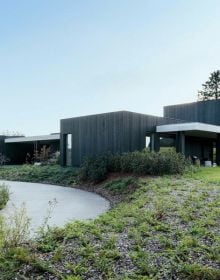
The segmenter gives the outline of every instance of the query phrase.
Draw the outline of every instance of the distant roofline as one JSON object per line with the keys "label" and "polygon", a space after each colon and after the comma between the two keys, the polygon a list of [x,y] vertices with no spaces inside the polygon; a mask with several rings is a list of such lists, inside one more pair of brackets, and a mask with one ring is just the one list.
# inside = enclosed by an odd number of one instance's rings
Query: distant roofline
{"label": "distant roofline", "polygon": [[99,113],[95,114],[95,113],[93,114],[83,115],[71,117],[63,118],[59,121],[68,120],[74,119],[76,118],[80,118],[89,117],[103,115],[107,114],[122,113],[131,113],[142,114],[140,113],[134,112],[126,110],[117,110],[119,111],[114,111]]}
{"label": "distant roofline", "polygon": [[60,122],[79,118],[84,118],[88,117],[97,116],[108,114],[121,113],[128,113],[141,115],[150,117],[163,118],[169,120],[174,120],[183,122],[182,121],[184,120],[172,118],[161,116],[148,114],[142,113],[126,110],[121,110],[117,111],[105,112],[103,113],[93,114],[78,116],[66,118],[61,119]]}
{"label": "distant roofline", "polygon": [[17,143],[26,142],[41,141],[56,140],[60,140],[60,133],[56,133],[56,134],[45,135],[35,136],[30,136],[26,137],[22,136],[22,137],[5,138],[5,143]]}
{"label": "distant roofline", "polygon": [[210,100],[201,100],[190,102],[175,104],[163,106],[163,108],[172,107],[186,105],[195,104],[208,102],[219,101],[220,103],[220,99],[215,100],[217,99],[214,99]]}

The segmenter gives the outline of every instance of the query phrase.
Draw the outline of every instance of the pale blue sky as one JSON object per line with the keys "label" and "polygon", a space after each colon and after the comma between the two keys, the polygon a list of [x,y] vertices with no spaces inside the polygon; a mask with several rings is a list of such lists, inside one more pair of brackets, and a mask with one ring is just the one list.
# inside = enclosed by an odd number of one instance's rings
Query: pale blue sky
{"label": "pale blue sky", "polygon": [[210,72],[220,68],[220,0],[212,0],[95,0],[0,0],[0,99],[1,103],[0,118],[0,132],[7,130],[23,132],[27,135],[43,134],[59,131],[59,119],[64,118],[110,111],[127,110],[157,115],[162,115],[162,109],[163,105],[195,101],[201,85],[208,77]]}

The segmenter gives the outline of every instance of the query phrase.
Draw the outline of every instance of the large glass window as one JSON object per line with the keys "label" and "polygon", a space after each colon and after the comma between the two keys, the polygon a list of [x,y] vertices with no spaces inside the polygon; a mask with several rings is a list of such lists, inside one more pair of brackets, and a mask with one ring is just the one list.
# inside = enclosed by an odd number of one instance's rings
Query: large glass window
{"label": "large glass window", "polygon": [[150,137],[148,134],[145,138],[145,146],[146,150],[150,150]]}
{"label": "large glass window", "polygon": [[72,164],[72,134],[67,134],[66,137],[66,164],[67,166],[71,166]]}

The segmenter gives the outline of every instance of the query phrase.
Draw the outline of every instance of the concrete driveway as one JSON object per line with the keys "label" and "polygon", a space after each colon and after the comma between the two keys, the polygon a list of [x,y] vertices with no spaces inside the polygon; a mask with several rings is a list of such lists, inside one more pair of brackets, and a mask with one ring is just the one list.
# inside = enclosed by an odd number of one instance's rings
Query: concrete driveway
{"label": "concrete driveway", "polygon": [[6,181],[0,180],[0,183],[4,183],[8,185],[11,193],[10,200],[4,210],[1,210],[5,216],[12,214],[15,208],[14,206],[19,207],[24,203],[26,207],[28,216],[31,218],[31,227],[34,232],[43,222],[48,214],[48,210],[52,207],[49,205],[51,201],[53,205],[53,210],[48,224],[51,225],[62,226],[69,221],[74,220],[83,220],[96,218],[98,216],[109,209],[109,203],[107,200],[96,194],[77,189],[47,184],[31,183]]}

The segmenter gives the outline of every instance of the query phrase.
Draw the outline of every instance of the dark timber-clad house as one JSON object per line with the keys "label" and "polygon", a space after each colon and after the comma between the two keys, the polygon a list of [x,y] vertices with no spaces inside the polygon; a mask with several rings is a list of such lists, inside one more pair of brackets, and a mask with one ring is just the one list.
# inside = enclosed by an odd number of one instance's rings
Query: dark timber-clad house
{"label": "dark timber-clad house", "polygon": [[61,120],[61,165],[79,165],[85,156],[94,155],[108,151],[121,153],[130,151],[141,150],[146,147],[146,137],[150,135],[150,148],[155,151],[159,151],[161,142],[166,138],[173,139],[177,152],[184,153],[187,157],[196,156],[202,161],[209,160],[213,160],[213,148],[216,147],[216,162],[220,165],[220,100],[211,100],[164,107],[164,117],[158,117],[136,113],[124,111],[72,118]]}
{"label": "dark timber-clad house", "polygon": [[129,152],[144,149],[146,146],[146,138],[150,137],[149,146],[152,151],[159,151],[161,146],[169,143],[175,146],[177,152],[183,153],[187,157],[197,157],[202,161],[209,160],[214,161],[213,154],[213,150],[216,149],[216,163],[220,165],[220,100],[210,100],[178,105],[168,106],[164,107],[164,116],[160,117],[124,111],[85,116],[60,120],[60,134],[54,134],[46,136],[28,137],[9,138],[5,136],[0,136],[0,153],[4,153],[12,160],[11,163],[23,163],[27,152],[32,152],[40,146],[44,144],[51,146],[56,150],[60,144],[61,161],[61,165],[76,166],[80,165],[84,157],[99,154],[106,152],[119,153]]}
{"label": "dark timber-clad house", "polygon": [[159,150],[156,128],[158,125],[162,125],[174,123],[178,123],[179,121],[172,119],[147,115],[125,111],[121,111],[117,112],[114,112],[67,119],[61,120],[61,165],[79,165],[85,156],[99,154],[108,151],[115,153],[119,153],[130,152],[138,150],[143,150],[146,146],[146,137],[150,135],[152,139],[151,144],[153,150]]}

